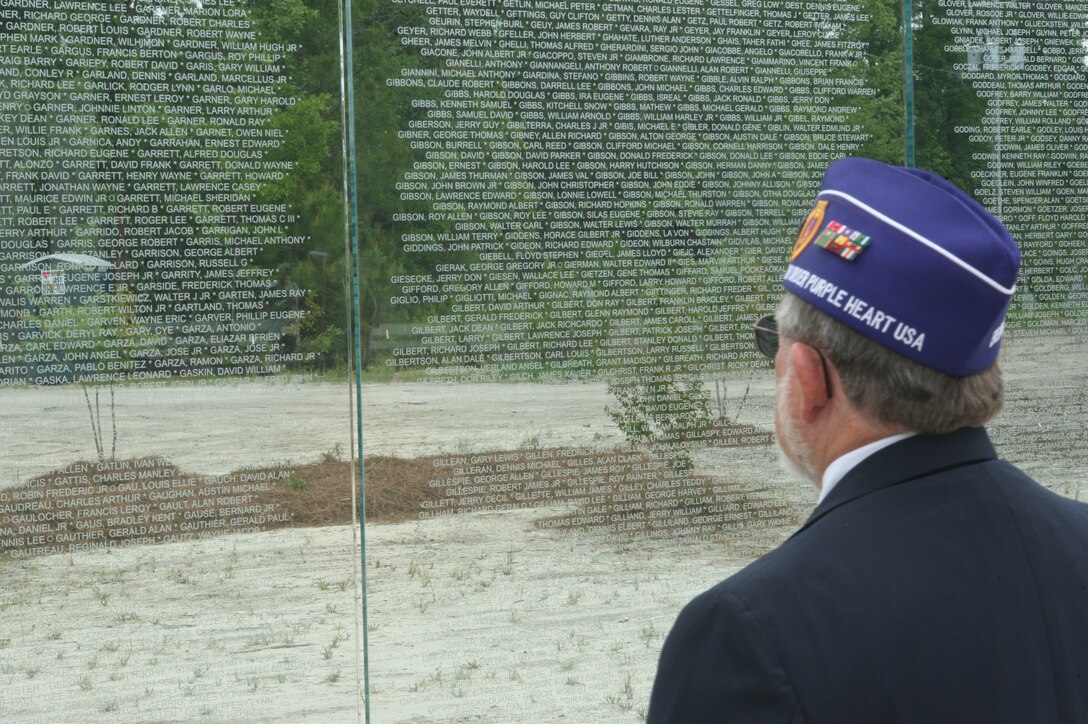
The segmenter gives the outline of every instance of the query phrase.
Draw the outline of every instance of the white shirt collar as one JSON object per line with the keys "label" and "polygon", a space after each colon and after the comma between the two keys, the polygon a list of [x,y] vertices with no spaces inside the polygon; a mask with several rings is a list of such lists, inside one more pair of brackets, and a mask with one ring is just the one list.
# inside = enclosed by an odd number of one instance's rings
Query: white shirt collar
{"label": "white shirt collar", "polygon": [[871,455],[888,446],[918,434],[912,431],[883,438],[846,453],[835,460],[828,466],[823,474],[820,493],[817,506],[823,501],[838,482],[851,470]]}

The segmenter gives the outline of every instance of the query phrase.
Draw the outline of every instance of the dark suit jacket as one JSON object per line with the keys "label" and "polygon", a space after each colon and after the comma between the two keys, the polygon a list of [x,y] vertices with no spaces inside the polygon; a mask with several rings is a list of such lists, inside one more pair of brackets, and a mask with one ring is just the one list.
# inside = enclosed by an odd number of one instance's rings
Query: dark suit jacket
{"label": "dark suit jacket", "polygon": [[701,722],[847,724],[914,722],[921,724],[1088,724],[1088,506],[1049,492],[1010,464],[998,460],[984,429],[970,428],[939,436],[917,436],[889,446],[863,461],[840,481],[800,530],[777,549],[693,600],[681,613],[663,647],[647,720],[652,724]]}

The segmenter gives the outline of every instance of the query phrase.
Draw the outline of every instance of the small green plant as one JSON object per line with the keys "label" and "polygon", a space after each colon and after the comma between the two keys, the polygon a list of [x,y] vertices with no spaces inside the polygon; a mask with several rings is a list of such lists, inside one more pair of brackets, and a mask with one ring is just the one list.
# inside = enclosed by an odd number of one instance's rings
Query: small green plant
{"label": "small green plant", "polygon": [[634,692],[632,684],[632,677],[629,673],[625,679],[622,691],[618,695],[606,696],[606,702],[615,706],[622,711],[627,712],[632,710],[634,706]]}
{"label": "small green plant", "polygon": [[341,668],[337,666],[337,669],[326,676],[325,681],[327,683],[336,683],[340,679],[341,675]]}
{"label": "small green plant", "polygon": [[[606,412],[633,447],[642,444],[663,444],[669,448],[705,439],[713,423],[708,396],[700,379],[656,373],[625,380],[612,380],[608,382],[608,391],[615,400],[615,406],[606,406]],[[692,461],[686,453],[677,452],[673,466],[685,470],[691,469]]]}
{"label": "small green plant", "polygon": [[288,480],[288,484],[291,489],[303,491],[309,489],[309,484],[302,478],[292,473]]}

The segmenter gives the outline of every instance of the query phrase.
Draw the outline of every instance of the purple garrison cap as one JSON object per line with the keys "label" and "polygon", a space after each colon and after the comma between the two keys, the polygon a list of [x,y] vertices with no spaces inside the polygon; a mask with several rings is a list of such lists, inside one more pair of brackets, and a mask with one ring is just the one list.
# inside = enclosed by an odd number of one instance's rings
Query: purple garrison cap
{"label": "purple garrison cap", "polygon": [[1004,330],[1005,314],[1015,289],[1020,260],[1019,248],[1003,225],[970,196],[944,179],[923,170],[891,166],[867,158],[844,158],[828,166],[815,206],[800,229],[783,282],[786,290],[884,346],[926,366],[958,378],[982,371],[996,360]]}

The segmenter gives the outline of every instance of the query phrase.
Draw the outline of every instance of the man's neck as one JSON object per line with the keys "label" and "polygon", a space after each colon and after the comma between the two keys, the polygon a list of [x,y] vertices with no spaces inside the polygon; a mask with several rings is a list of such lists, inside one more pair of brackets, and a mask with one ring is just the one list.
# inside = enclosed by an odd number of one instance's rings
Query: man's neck
{"label": "man's neck", "polygon": [[871,455],[886,447],[916,434],[912,432],[907,432],[884,437],[843,454],[831,462],[822,474],[819,497],[817,503],[821,503],[844,476],[860,463]]}
{"label": "man's neck", "polygon": [[891,426],[877,422],[860,413],[851,405],[840,405],[833,411],[827,423],[819,427],[819,432],[812,448],[816,457],[817,469],[822,477],[833,462],[848,453],[880,440],[909,431],[897,426]]}

